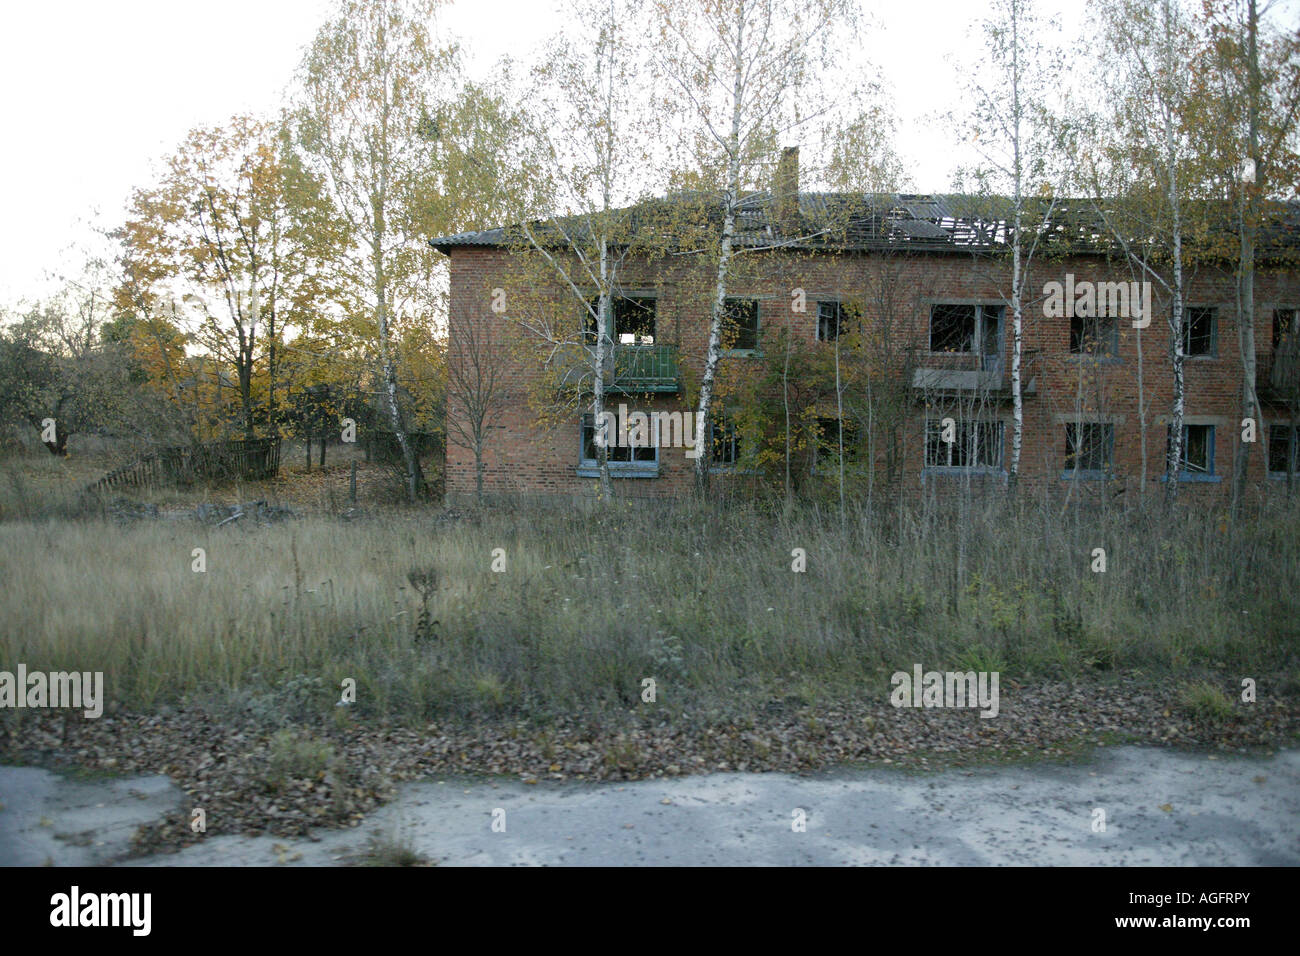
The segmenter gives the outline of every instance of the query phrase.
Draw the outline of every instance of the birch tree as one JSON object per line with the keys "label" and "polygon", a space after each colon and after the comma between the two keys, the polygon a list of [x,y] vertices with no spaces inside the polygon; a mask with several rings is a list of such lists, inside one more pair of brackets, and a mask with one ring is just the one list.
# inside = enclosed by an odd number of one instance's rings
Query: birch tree
{"label": "birch tree", "polygon": [[[1104,0],[1095,7],[1106,52],[1106,69],[1098,72],[1109,108],[1107,119],[1109,162],[1113,169],[1131,173],[1125,194],[1106,204],[1105,216],[1108,228],[1133,265],[1165,291],[1171,303],[1167,314],[1172,382],[1172,396],[1165,470],[1165,501],[1176,501],[1183,451],[1183,428],[1186,406],[1185,371],[1185,320],[1187,239],[1200,234],[1189,221],[1187,199],[1195,189],[1199,174],[1188,142],[1187,125],[1192,99],[1192,67],[1199,55],[1194,25],[1176,0],[1162,0],[1158,7],[1135,0]],[[1157,246],[1164,270],[1153,265],[1151,245]]]}
{"label": "birch tree", "polygon": [[[1238,348],[1242,371],[1241,418],[1255,421],[1257,434],[1264,434],[1257,384],[1255,296],[1259,234],[1275,222],[1281,206],[1268,200],[1294,198],[1300,175],[1297,136],[1300,125],[1300,30],[1282,28],[1267,15],[1274,4],[1259,5],[1258,0],[1215,0],[1204,8],[1210,49],[1204,68],[1196,74],[1198,92],[1192,103],[1201,109],[1195,125],[1203,152],[1217,158],[1217,169],[1236,219],[1236,249],[1223,248],[1225,255],[1236,258]],[[1239,512],[1255,442],[1240,441],[1236,445],[1231,502],[1234,514]]]}
{"label": "birch tree", "polygon": [[298,140],[306,165],[321,178],[348,240],[334,267],[348,297],[344,310],[370,318],[379,361],[381,388],[389,422],[405,460],[408,498],[415,502],[423,483],[420,464],[400,405],[396,349],[397,325],[427,315],[432,253],[424,242],[447,224],[431,221],[446,211],[448,198],[439,192],[439,110],[446,105],[433,92],[458,89],[459,57],[456,47],[437,43],[430,28],[439,4],[434,0],[341,0],[333,19],[320,28],[300,68],[295,118]]}
{"label": "birch tree", "polygon": [[699,385],[695,423],[697,448],[706,450],[695,461],[696,487],[701,491],[708,485],[711,412],[722,343],[727,291],[737,247],[737,223],[746,187],[761,179],[760,168],[769,161],[773,145],[827,111],[836,98],[823,82],[839,51],[836,44],[854,23],[854,6],[844,0],[656,0],[656,53],[667,93],[670,89],[692,163],[706,191],[718,232],[708,238],[712,272],[708,344]]}
{"label": "birch tree", "polygon": [[601,500],[613,498],[604,412],[614,371],[613,304],[625,264],[637,253],[638,239],[633,230],[634,207],[649,179],[648,79],[644,54],[644,4],[638,0],[571,0],[570,11],[576,27],[552,39],[534,77],[531,156],[538,162],[551,208],[544,216],[531,217],[538,195],[515,193],[526,205],[518,208],[517,250],[528,272],[561,289],[556,307],[512,310],[516,321],[572,370],[575,359],[581,370],[575,383],[580,402],[588,396],[596,430],[596,450]]}
{"label": "birch tree", "polygon": [[1026,281],[1045,228],[1056,208],[1062,178],[1050,122],[1049,94],[1059,86],[1061,58],[1040,39],[1047,25],[1036,14],[1032,0],[995,0],[992,17],[981,24],[988,56],[970,76],[969,89],[972,106],[963,126],[983,162],[972,172],[982,188],[1010,192],[1005,239],[1010,248],[1011,264],[1010,291],[1005,296],[1011,320],[1011,383],[1013,424],[1008,484],[1013,493],[1018,483],[1024,431],[1023,389],[1022,384],[1025,325]]}

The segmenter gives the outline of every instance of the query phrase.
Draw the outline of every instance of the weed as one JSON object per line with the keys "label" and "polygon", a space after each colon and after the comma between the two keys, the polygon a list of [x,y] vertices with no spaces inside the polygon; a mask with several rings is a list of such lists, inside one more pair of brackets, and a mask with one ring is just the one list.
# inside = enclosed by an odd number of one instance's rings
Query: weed
{"label": "weed", "polygon": [[1233,715],[1232,700],[1226,693],[1207,681],[1199,680],[1184,683],[1179,691],[1178,702],[1185,712],[1193,718],[1217,724],[1229,720]]}

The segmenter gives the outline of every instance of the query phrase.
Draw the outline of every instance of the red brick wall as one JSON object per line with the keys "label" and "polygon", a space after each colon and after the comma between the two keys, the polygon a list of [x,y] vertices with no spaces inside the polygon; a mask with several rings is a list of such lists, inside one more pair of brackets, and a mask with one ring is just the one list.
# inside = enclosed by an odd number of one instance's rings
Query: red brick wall
{"label": "red brick wall", "polygon": [[[1119,319],[1119,351],[1114,361],[1096,362],[1069,355],[1069,319],[1043,317],[1042,286],[1072,273],[1077,281],[1130,281],[1127,265],[1094,257],[1035,263],[1026,287],[1023,384],[1035,383],[1035,395],[1026,395],[1021,473],[1025,484],[1064,488],[1065,422],[1077,417],[1114,423],[1114,465],[1122,488],[1134,493],[1140,484],[1142,448],[1138,394],[1138,335],[1128,319]],[[926,348],[931,303],[949,301],[1002,302],[1009,289],[1008,266],[962,254],[882,255],[805,255],[766,253],[742,257],[729,294],[760,298],[760,326],[765,332],[783,324],[811,343],[816,338],[817,300],[839,296],[863,300],[866,323],[893,322],[896,341]],[[495,493],[591,494],[596,481],[578,476],[579,434],[577,412],[557,422],[542,422],[528,400],[541,368],[535,340],[518,323],[541,290],[535,281],[525,293],[506,250],[462,246],[451,251],[451,328],[467,322],[489,323],[511,346],[502,414],[485,449],[485,489]],[[1186,412],[1188,423],[1215,423],[1215,470],[1220,483],[1183,483],[1180,494],[1211,498],[1228,492],[1240,428],[1241,375],[1232,277],[1228,273],[1202,268],[1190,276],[1187,304],[1217,309],[1217,357],[1186,359]],[[708,331],[709,275],[678,260],[669,266],[643,264],[623,271],[623,287],[657,291],[657,343],[677,343],[684,376],[695,383],[702,372]],[[1142,332],[1148,492],[1158,492],[1164,470],[1165,428],[1173,398],[1166,297],[1155,287],[1152,325]],[[1261,360],[1269,353],[1273,308],[1300,306],[1300,275],[1264,272],[1257,281],[1256,343]],[[681,449],[660,449],[659,478],[619,478],[616,491],[624,495],[681,495],[690,485],[693,464]],[[925,410],[917,403],[905,429],[904,486],[922,488]],[[473,454],[448,440],[447,490],[454,497],[474,491]],[[1266,406],[1249,472],[1252,483],[1264,488],[1268,410]],[[1004,421],[1004,467],[1011,458],[1011,405],[1008,397],[989,406],[985,416]],[[628,407],[690,410],[679,393]],[[744,375],[746,357],[724,357],[724,375]],[[1004,321],[1004,360],[1009,384],[1011,338],[1009,309]],[[491,311],[493,288],[507,292],[504,316]],[[792,289],[806,290],[806,312],[793,312]],[[551,291],[557,304],[572,301],[558,284]],[[454,395],[449,397],[449,415],[459,414]],[[611,396],[610,406],[628,399]]]}

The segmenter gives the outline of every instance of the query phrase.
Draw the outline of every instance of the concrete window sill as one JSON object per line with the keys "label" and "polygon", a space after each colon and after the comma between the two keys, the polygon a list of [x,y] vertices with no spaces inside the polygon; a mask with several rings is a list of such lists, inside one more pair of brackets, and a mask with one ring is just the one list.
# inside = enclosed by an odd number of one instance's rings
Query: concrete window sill
{"label": "concrete window sill", "polygon": [[1005,479],[1008,475],[1004,470],[989,468],[970,468],[947,466],[930,466],[922,469],[922,480],[932,477],[941,478],[988,477]]}
{"label": "concrete window sill", "polygon": [[[624,478],[659,478],[659,468],[655,466],[632,468],[611,466],[609,470],[611,479]],[[600,474],[598,466],[578,466],[577,475],[582,478],[599,478]]]}
{"label": "concrete window sill", "polygon": [[1117,480],[1119,476],[1113,473],[1096,470],[1066,470],[1061,473],[1061,480],[1066,481],[1098,481]]}

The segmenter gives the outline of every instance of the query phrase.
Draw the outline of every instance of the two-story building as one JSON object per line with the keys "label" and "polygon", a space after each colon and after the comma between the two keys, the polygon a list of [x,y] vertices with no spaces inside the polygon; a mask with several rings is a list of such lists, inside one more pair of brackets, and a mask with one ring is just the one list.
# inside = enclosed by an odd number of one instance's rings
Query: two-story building
{"label": "two-story building", "polygon": [[[859,196],[800,192],[794,189],[746,196],[738,225],[738,255],[727,291],[727,331],[719,378],[724,410],[726,384],[756,373],[784,332],[810,350],[832,350],[848,341],[871,354],[870,397],[856,379],[842,426],[846,458],[859,479],[865,470],[919,492],[973,479],[980,484],[1005,481],[1012,450],[1010,270],[1004,202],[961,196]],[[1174,389],[1168,290],[1137,271],[1101,229],[1090,202],[1055,203],[1025,281],[1022,363],[1023,428],[1019,475],[1026,486],[1132,495],[1161,493]],[[537,412],[537,384],[566,360],[565,351],[536,341],[526,315],[512,314],[509,290],[519,288],[519,237],[495,228],[431,240],[450,260],[450,363],[469,324],[490,329],[509,371],[499,384],[483,450],[485,490],[491,493],[589,495],[596,485],[596,423],[582,402],[558,419]],[[669,253],[623,261],[611,306],[613,359],[607,369],[607,408],[690,414],[707,352],[713,267],[685,244]],[[1185,392],[1180,480],[1197,497],[1226,494],[1243,429],[1236,284],[1232,261],[1188,264],[1183,341]],[[1297,346],[1300,317],[1300,208],[1293,204],[1260,243],[1255,292],[1257,382],[1263,421],[1255,424],[1249,483],[1256,492],[1281,487],[1296,468]],[[676,447],[610,447],[608,461],[620,495],[684,495],[693,480],[692,450]],[[744,439],[725,411],[715,416],[707,454],[714,475],[753,480]],[[471,494],[475,485],[474,454],[449,442],[446,479],[449,497]],[[575,330],[591,323],[581,302],[555,277],[552,301],[571,310]],[[817,418],[838,453],[841,434],[824,400]],[[800,467],[827,475],[825,447],[800,458]],[[897,394],[893,418],[876,411],[885,394]],[[591,367],[569,355],[575,383]],[[452,393],[447,415],[464,414]]]}

